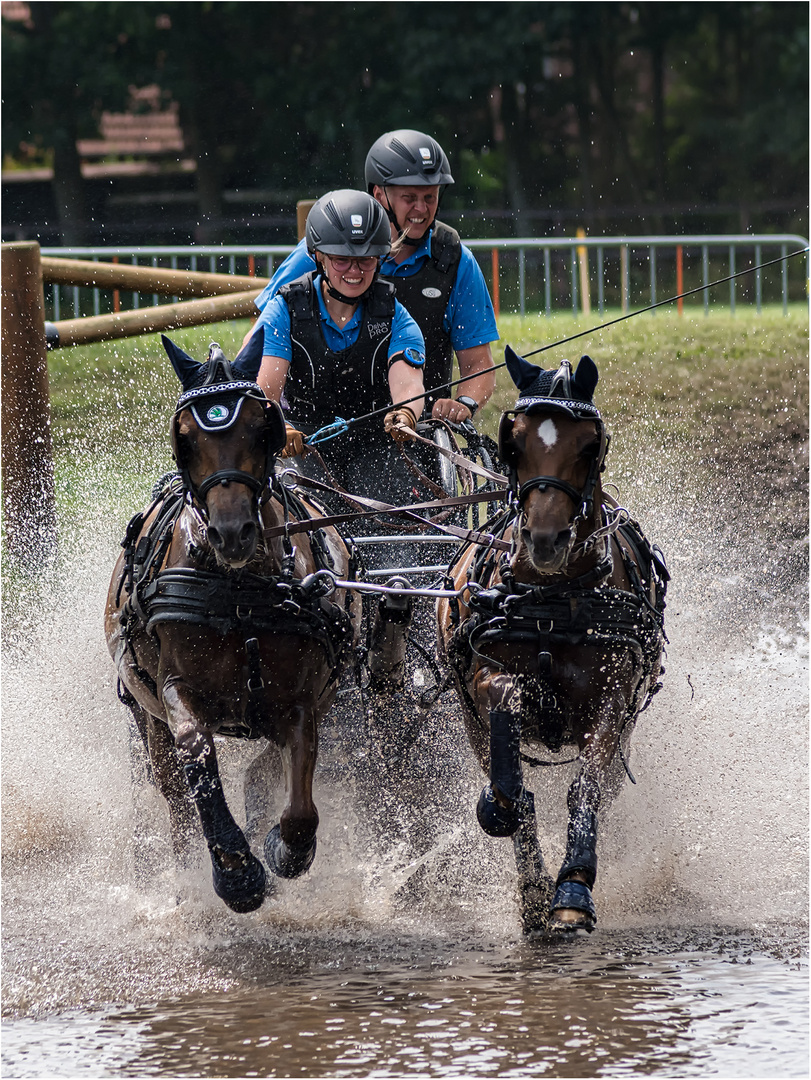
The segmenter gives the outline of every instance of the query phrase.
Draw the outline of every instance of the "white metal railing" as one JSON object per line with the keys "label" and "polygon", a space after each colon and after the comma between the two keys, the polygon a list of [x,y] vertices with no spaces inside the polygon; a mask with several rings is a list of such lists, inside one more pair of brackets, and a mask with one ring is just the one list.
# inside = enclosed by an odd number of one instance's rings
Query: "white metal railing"
{"label": "white metal railing", "polygon": [[[575,314],[591,312],[593,295],[601,316],[608,304],[628,312],[632,301],[644,307],[689,289],[699,289],[705,314],[709,313],[711,282],[751,267],[751,275],[729,281],[727,294],[730,311],[735,312],[743,282],[752,281],[745,293],[760,313],[766,292],[787,311],[790,298],[807,300],[809,275],[808,239],[796,234],[699,234],[679,236],[652,236],[513,238],[465,240],[488,274],[497,313],[508,298],[509,309],[525,315],[530,297],[533,310],[549,315],[556,310],[570,309]],[[294,249],[292,245],[225,245],[221,246],[175,246],[42,248],[43,255],[199,270],[271,277],[278,261]],[[52,320],[102,313],[101,289],[51,284],[47,289],[46,300]],[[117,304],[126,291],[132,308],[165,302],[165,297],[120,289]],[[806,258],[791,258],[793,253],[806,250]],[[761,265],[775,259],[782,261],[767,268]],[[700,280],[696,280],[696,261],[700,261]]]}

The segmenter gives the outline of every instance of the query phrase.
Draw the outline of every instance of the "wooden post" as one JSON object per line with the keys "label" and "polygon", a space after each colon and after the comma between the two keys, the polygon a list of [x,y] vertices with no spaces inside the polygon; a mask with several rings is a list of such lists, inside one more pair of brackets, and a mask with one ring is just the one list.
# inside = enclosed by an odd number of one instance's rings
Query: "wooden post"
{"label": "wooden post", "polygon": [[492,285],[492,298],[494,313],[496,320],[500,317],[499,259],[498,248],[493,247],[491,251]]}
{"label": "wooden post", "polygon": [[676,289],[678,297],[677,304],[677,312],[679,316],[683,315],[684,300],[682,294],[684,292],[683,271],[683,249],[682,245],[676,245]]}
{"label": "wooden post", "polygon": [[298,200],[296,204],[297,224],[297,233],[299,241],[305,237],[306,220],[309,212],[317,200],[310,199]]}
{"label": "wooden post", "polygon": [[[117,288],[113,290],[112,298],[113,296],[113,312],[116,313],[120,311],[120,290]],[[112,260],[113,264],[118,264],[118,256],[113,256]]]}
{"label": "wooden post", "polygon": [[[591,312],[590,297],[590,291],[587,247],[584,245],[578,245],[577,250],[579,269],[580,288],[582,308],[584,315],[588,316]],[[585,229],[578,227],[576,234],[578,238],[585,238],[586,234]]]}
{"label": "wooden post", "polygon": [[2,346],[1,394],[3,510],[6,552],[28,570],[36,570],[53,561],[56,555],[57,541],[47,357],[44,323],[44,297],[39,245],[35,241],[2,244]]}

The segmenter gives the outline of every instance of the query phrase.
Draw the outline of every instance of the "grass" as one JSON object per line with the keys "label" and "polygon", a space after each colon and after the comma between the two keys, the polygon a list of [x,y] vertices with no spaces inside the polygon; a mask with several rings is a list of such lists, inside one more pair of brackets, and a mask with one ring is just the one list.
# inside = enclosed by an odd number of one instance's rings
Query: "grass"
{"label": "grass", "polygon": [[[561,345],[547,346],[596,327],[600,320],[569,315],[503,315],[498,322],[502,340],[493,347],[494,362],[501,363],[506,342],[522,354],[545,348],[531,359],[548,369],[588,351],[599,367],[600,379],[595,398],[631,465],[642,448],[672,445],[676,439],[696,456],[771,450],[782,465],[806,439],[808,407],[808,311],[805,305],[793,305],[785,317],[781,307],[765,308],[763,313],[739,306],[734,316],[725,308],[680,316],[668,309],[643,314]],[[156,334],[143,337],[55,351],[48,356],[58,488],[66,509],[86,497],[88,474],[94,487],[108,487],[111,500],[131,489],[135,507],[146,497],[157,471],[171,466],[168,445],[168,425],[179,386]],[[194,357],[204,359],[211,340],[217,340],[230,358],[235,355],[249,324],[247,319],[173,332],[172,339]],[[480,429],[495,435],[500,412],[514,405],[515,390],[503,366],[497,373],[497,390],[477,421]],[[618,315],[608,312],[604,323]]]}
{"label": "grass", "polygon": [[[685,434],[700,432],[710,423],[724,428],[743,421],[762,433],[804,423],[808,405],[808,311],[798,304],[784,318],[781,307],[765,309],[761,315],[741,307],[733,317],[725,310],[709,315],[646,314],[551,349],[548,345],[596,326],[598,321],[567,315],[503,315],[499,321],[501,340],[493,349],[495,363],[503,361],[503,345],[508,343],[522,355],[545,347],[532,361],[550,369],[587,351],[597,363],[602,377],[596,395],[599,405],[615,424],[640,421]],[[178,393],[178,384],[156,335],[58,350],[48,356],[56,454],[68,454],[78,436],[88,449],[137,446],[165,436],[167,423]],[[228,357],[233,357],[249,324],[240,320],[172,333],[172,339],[194,357],[204,360],[210,340],[218,340]],[[515,391],[504,368],[497,373],[497,392],[481,416],[480,427],[493,430],[500,412],[514,403]]]}
{"label": "grass", "polygon": [[[574,362],[586,351],[598,365],[601,377],[595,397],[614,425],[643,423],[662,431],[693,435],[705,433],[708,425],[725,431],[730,423],[763,433],[805,422],[808,405],[808,313],[805,307],[792,309],[786,318],[780,308],[766,309],[760,317],[753,311],[685,316],[659,312],[634,318],[532,357],[532,361],[550,369],[567,357]],[[500,321],[501,337],[522,354],[589,328],[584,319],[507,316]],[[507,407],[513,392],[509,382],[500,372],[499,391],[493,400],[495,409]]]}

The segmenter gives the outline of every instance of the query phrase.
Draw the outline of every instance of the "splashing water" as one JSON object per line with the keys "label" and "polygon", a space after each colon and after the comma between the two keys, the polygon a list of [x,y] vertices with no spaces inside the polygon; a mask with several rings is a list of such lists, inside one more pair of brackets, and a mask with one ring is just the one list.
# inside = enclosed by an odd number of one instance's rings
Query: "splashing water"
{"label": "splashing water", "polygon": [[[180,876],[171,865],[165,809],[154,790],[133,783],[126,710],[116,699],[114,672],[103,638],[103,606],[122,521],[88,495],[49,577],[18,582],[6,602],[2,697],[5,1010],[11,1016],[35,1018],[185,996],[212,1002],[274,969],[287,981],[356,969],[384,971],[414,962],[425,965],[483,949],[497,969],[520,936],[511,845],[482,835],[473,812],[482,781],[450,695],[431,715],[411,754],[410,774],[370,800],[363,798],[362,750],[341,751],[339,733],[327,731],[314,791],[321,818],[317,861],[306,878],[281,884],[277,895],[252,916],[235,916],[213,895],[207,858]],[[779,580],[764,578],[765,557],[753,532],[721,525],[696,492],[675,484],[664,459],[655,485],[631,494],[645,531],[665,548],[673,575],[665,620],[669,639],[664,688],[638,722],[630,763],[639,783],[627,784],[601,826],[599,875],[595,895],[601,924],[585,955],[594,963],[594,942],[622,951],[630,937],[638,947],[646,928],[706,927],[710,946],[722,935],[803,926],[807,910],[807,652],[798,573],[786,571]],[[571,766],[526,775],[537,799],[541,841],[550,868],[562,859],[565,840],[565,792],[573,774]],[[229,802],[241,822],[241,771],[256,748],[221,739],[218,745]],[[151,853],[137,874],[139,850]],[[377,827],[384,817],[391,826],[382,838]]]}

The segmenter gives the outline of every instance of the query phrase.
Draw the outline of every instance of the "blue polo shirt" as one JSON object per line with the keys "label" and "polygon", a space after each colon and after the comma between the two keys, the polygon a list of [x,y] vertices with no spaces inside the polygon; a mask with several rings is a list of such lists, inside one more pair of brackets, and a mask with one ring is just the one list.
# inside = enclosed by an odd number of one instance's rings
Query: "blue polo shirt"
{"label": "blue polo shirt", "polygon": [[[491,299],[481,270],[471,250],[463,244],[457,275],[442,322],[455,351],[461,350],[496,341],[499,337]],[[263,311],[269,300],[285,284],[315,269],[316,264],[307,251],[306,241],[302,240],[275,272],[270,282],[255,300],[258,310]],[[380,273],[394,280],[400,277],[409,277],[422,269],[430,254],[431,229],[418,247],[400,264],[386,258],[381,262]]]}
{"label": "blue polo shirt", "polygon": [[[263,355],[272,355],[288,361],[292,361],[291,328],[290,313],[285,299],[277,293],[267,302],[254,330],[254,334],[261,326],[264,337]],[[359,304],[352,316],[343,327],[339,327],[329,315],[321,290],[322,275],[316,275],[314,283],[325,341],[330,350],[338,352],[348,348],[356,342],[360,332],[363,310],[363,305]],[[396,301],[388,352],[389,358],[406,349],[414,350],[424,364],[425,348],[423,336],[417,324],[400,303]],[[313,266],[305,249],[305,255]]]}

